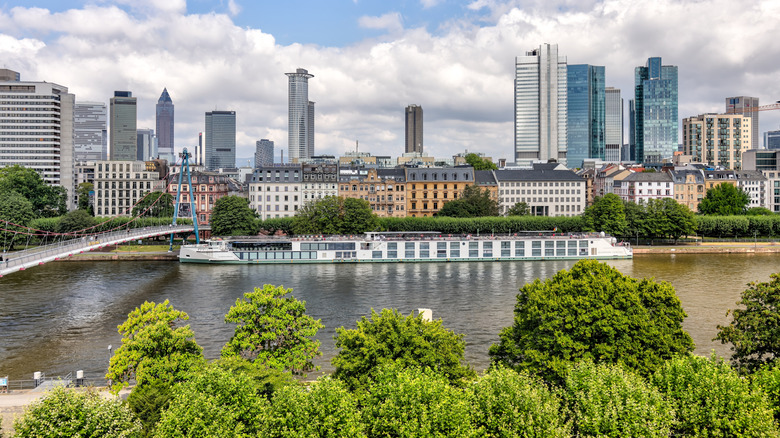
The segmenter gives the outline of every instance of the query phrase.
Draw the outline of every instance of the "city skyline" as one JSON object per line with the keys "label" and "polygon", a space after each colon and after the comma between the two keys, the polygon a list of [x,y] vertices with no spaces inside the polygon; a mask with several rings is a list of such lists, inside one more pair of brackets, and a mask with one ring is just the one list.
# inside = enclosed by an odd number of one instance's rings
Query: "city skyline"
{"label": "city skyline", "polygon": [[[113,90],[130,90],[138,99],[138,126],[155,126],[153,106],[164,86],[176,99],[176,149],[196,146],[203,112],[227,107],[243,114],[237,129],[238,157],[252,157],[256,140],[266,138],[275,141],[278,148],[287,149],[287,81],[283,74],[302,66],[318,75],[310,91],[317,101],[316,154],[342,154],[359,140],[362,151],[400,155],[404,148],[404,126],[396,114],[411,101],[426,107],[426,153],[442,157],[466,149],[511,159],[513,148],[513,59],[544,43],[556,44],[571,64],[605,65],[607,86],[623,89],[624,99],[632,96],[634,67],[657,55],[679,68],[680,94],[678,119],[709,112],[723,112],[724,97],[753,95],[766,104],[780,99],[780,85],[774,80],[780,67],[771,61],[780,51],[780,44],[771,37],[771,23],[780,17],[780,5],[757,1],[736,5],[722,0],[708,3],[665,1],[644,4],[620,1],[585,2],[575,5],[565,2],[508,2],[480,0],[464,4],[430,1],[400,5],[369,5],[359,2],[335,7],[333,13],[345,17],[325,33],[322,7],[311,4],[288,11],[279,6],[263,15],[259,9],[273,7],[240,1],[141,2],[107,1],[84,7],[80,1],[35,1],[36,9],[27,2],[11,0],[0,9],[0,52],[6,67],[20,72],[24,80],[55,82],[67,86],[79,101],[107,102]],[[759,133],[780,128],[780,110],[762,113]],[[299,19],[313,26],[299,36],[282,29]],[[626,111],[624,135],[628,139],[628,115]],[[73,58],[89,68],[75,68]]]}

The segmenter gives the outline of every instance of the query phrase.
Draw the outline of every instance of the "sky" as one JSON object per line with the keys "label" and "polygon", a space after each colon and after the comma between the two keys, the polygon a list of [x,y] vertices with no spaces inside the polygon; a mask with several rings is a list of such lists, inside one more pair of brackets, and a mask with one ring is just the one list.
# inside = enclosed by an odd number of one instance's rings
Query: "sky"
{"label": "sky", "polygon": [[[0,66],[21,72],[22,80],[54,82],[68,87],[78,100],[107,102],[115,90],[130,90],[138,99],[138,128],[155,128],[155,103],[166,86],[175,105],[176,150],[195,147],[207,110],[234,110],[237,114],[237,157],[252,157],[257,139],[266,138],[275,141],[277,162],[282,149],[287,158],[287,73],[303,67],[315,76],[309,80],[309,99],[316,102],[315,154],[339,155],[356,149],[378,155],[400,156],[404,150],[404,108],[411,103],[424,107],[424,149],[427,155],[446,157],[466,151],[513,159],[513,87],[515,58],[545,43],[557,44],[570,64],[605,65],[606,85],[622,89],[627,130],[628,102],[633,96],[635,68],[654,56],[661,56],[665,65],[679,65],[679,117],[725,111],[725,97],[742,95],[759,97],[763,106],[780,100],[780,39],[775,28],[780,20],[780,0],[650,0],[464,0],[329,0],[188,0],[0,0]],[[780,129],[779,110],[760,112],[760,132]]]}

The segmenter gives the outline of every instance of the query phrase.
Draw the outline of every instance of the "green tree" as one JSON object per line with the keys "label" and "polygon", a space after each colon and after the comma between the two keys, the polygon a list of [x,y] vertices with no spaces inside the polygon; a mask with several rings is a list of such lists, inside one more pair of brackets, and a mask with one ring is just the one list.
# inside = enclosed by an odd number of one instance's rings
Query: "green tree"
{"label": "green tree", "polygon": [[741,307],[728,311],[732,316],[732,320],[729,325],[725,326],[718,325],[718,333],[715,339],[720,340],[722,344],[730,343],[732,352],[731,361],[735,368],[741,372],[753,372],[766,365],[775,366],[780,356],[780,316],[778,312],[780,305],[780,273],[772,273],[769,282],[752,282],[748,284],[748,289],[742,292],[740,301],[736,303]]}
{"label": "green tree", "polygon": [[222,357],[210,363],[211,365],[217,367],[234,374],[243,374],[250,378],[258,395],[263,397],[270,401],[273,395],[278,391],[287,386],[299,386],[299,382],[294,378],[290,372],[267,367],[262,364],[243,359],[237,356],[232,356],[228,357]]}
{"label": "green tree", "polygon": [[470,153],[465,156],[465,160],[467,164],[471,165],[475,170],[497,170],[497,166],[491,161],[481,157],[475,153]]}
{"label": "green tree", "polygon": [[763,207],[751,207],[746,210],[745,214],[749,216],[772,216],[776,214],[767,208]]}
{"label": "green tree", "polygon": [[12,190],[5,191],[0,188],[0,228],[10,231],[0,230],[0,237],[3,243],[0,252],[14,249],[14,244],[20,242],[24,242],[28,236],[20,233],[29,233],[29,230],[20,227],[27,226],[34,219],[33,204],[20,194]]}
{"label": "green tree", "polygon": [[346,198],[334,196],[329,196],[319,200],[309,202],[297,211],[293,219],[292,227],[296,234],[340,234],[344,235],[361,233],[378,230],[379,226],[378,217],[372,212],[370,204],[366,200],[354,198]]}
{"label": "green tree", "polygon": [[273,369],[288,370],[296,374],[314,369],[313,360],[319,354],[320,341],[312,339],[323,326],[320,321],[306,315],[305,301],[300,301],[291,296],[285,298],[293,289],[286,289],[282,286],[264,285],[263,289],[255,288],[253,292],[248,292],[232,306],[225,317],[225,322],[238,324],[232,337],[222,349],[222,357],[238,356],[244,359],[259,363]]}
{"label": "green tree", "polygon": [[552,278],[543,282],[538,279],[522,287],[518,293],[513,325],[502,330],[500,334],[500,343],[491,346],[489,352],[492,362],[538,374],[550,382],[564,379],[569,364],[585,359],[600,363],[620,364],[645,376],[653,372],[666,360],[676,355],[689,353],[693,348],[693,339],[681,328],[685,314],[671,284],[664,282],[658,283],[650,279],[639,280],[622,274],[616,269],[593,260],[580,260],[568,271],[562,270]]}
{"label": "green tree", "polygon": [[474,185],[465,186],[458,199],[446,202],[436,215],[438,216],[461,217],[472,217],[499,216],[498,202],[492,197],[488,188],[482,189],[478,186]]}
{"label": "green tree", "polygon": [[680,204],[675,200],[671,198],[665,198],[661,199],[649,199],[645,207],[645,227],[648,237],[670,238],[676,240],[683,236],[693,234],[696,229],[696,223],[694,215],[687,206]]}
{"label": "green tree", "polygon": [[464,379],[473,377],[476,373],[468,366],[463,364],[465,345],[463,336],[444,328],[441,320],[427,321],[421,316],[404,316],[395,309],[384,309],[378,314],[372,308],[370,318],[363,317],[357,322],[357,329],[336,328],[336,347],[341,349],[331,362],[336,367],[334,377],[343,380],[352,388],[364,387],[379,368],[383,365],[394,362],[402,366],[428,367],[455,383],[461,383]]}
{"label": "green tree", "polygon": [[615,194],[610,193],[601,197],[597,197],[592,205],[586,208],[583,215],[589,228],[594,231],[604,232],[613,236],[624,236],[628,228],[628,224],[623,201]]}
{"label": "green tree", "polygon": [[513,206],[509,208],[506,215],[509,216],[526,216],[530,215],[530,208],[527,203],[523,202],[517,202]]}
{"label": "green tree", "polygon": [[238,196],[226,196],[216,200],[210,219],[211,230],[213,235],[221,236],[232,235],[253,235],[257,233],[257,222],[258,214],[250,208],[248,199]]}
{"label": "green tree", "polygon": [[171,194],[155,191],[148,194],[141,199],[132,210],[132,215],[135,216],[143,215],[145,217],[173,217],[174,213],[174,198]]}
{"label": "green tree", "polygon": [[56,388],[28,406],[22,416],[14,422],[15,437],[57,437],[68,438],[73,437],[96,438],[128,438],[141,436],[141,424],[123,401],[116,399],[106,399],[95,391],[79,392],[61,388]]}
{"label": "green tree", "polygon": [[78,206],[77,206],[79,210],[84,210],[88,212],[90,216],[94,216],[94,212],[93,208],[91,204],[90,193],[94,191],[94,184],[89,182],[82,182],[77,186]]}
{"label": "green tree", "polygon": [[641,377],[617,365],[605,364],[595,364],[589,361],[583,361],[571,368],[566,375],[563,392],[573,419],[574,435],[580,437],[668,437],[675,417],[671,406],[654,386],[649,384]]}
{"label": "green tree", "polygon": [[474,384],[469,386],[474,405],[473,413],[475,429],[479,436],[488,437],[517,438],[540,438],[571,437],[570,427],[564,419],[561,402],[557,395],[548,389],[542,381],[524,372],[517,372],[500,366],[491,369],[487,374],[479,378]]}
{"label": "green tree", "polygon": [[775,421],[780,424],[780,366],[775,365],[773,366],[767,366],[762,368],[750,376],[753,383],[758,391],[763,391],[767,396],[767,400],[772,411]]}
{"label": "green tree", "polygon": [[92,227],[96,224],[96,219],[85,210],[78,209],[70,212],[61,218],[57,224],[56,231],[58,233],[68,233],[85,230]]}
{"label": "green tree", "polygon": [[17,165],[0,168],[0,193],[12,190],[20,194],[32,203],[34,217],[55,217],[63,215],[67,212],[66,202],[67,198],[67,192],[63,187],[47,185],[35,170]]}
{"label": "green tree", "polygon": [[250,377],[241,373],[235,374],[215,366],[208,366],[192,378],[175,386],[169,406],[163,413],[153,436],[161,438],[176,437],[231,438],[235,437],[242,438],[265,436],[270,408],[269,402],[263,397],[258,395]]}
{"label": "green tree", "polygon": [[340,381],[327,377],[319,379],[307,388],[303,388],[299,386],[287,386],[275,393],[273,398],[268,431],[269,435],[282,438],[337,437],[365,437],[364,427],[358,405],[357,397],[347,389],[345,385]]}
{"label": "green tree", "polygon": [[766,394],[753,388],[750,381],[742,378],[726,363],[719,359],[694,356],[672,358],[652,376],[652,382],[675,408],[676,420],[672,429],[672,436],[709,437],[778,436],[773,420],[772,411],[767,402]]}
{"label": "green tree", "polygon": [[165,383],[170,384],[185,380],[194,371],[203,365],[202,348],[194,341],[194,334],[188,325],[174,328],[177,321],[190,319],[185,312],[175,310],[166,299],[161,305],[146,301],[139,307],[130,312],[126,321],[117,328],[122,337],[122,343],[111,358],[106,378],[112,382],[112,391],[117,392],[125,386],[134,378],[139,386],[149,383]]}
{"label": "green tree", "polygon": [[172,395],[172,387],[170,384],[161,382],[155,382],[136,386],[128,396],[127,401],[130,408],[141,422],[142,426],[142,436],[147,437],[153,436],[156,426],[160,419],[162,411],[168,408]]}
{"label": "green tree", "polygon": [[369,437],[405,437],[409,438],[446,437],[465,437],[478,436],[472,425],[472,405],[467,392],[450,385],[448,380],[440,372],[426,368],[405,368],[397,364],[391,364],[381,368],[374,378],[369,391],[365,392],[361,402],[363,409],[363,421],[366,426]]}
{"label": "green tree", "polygon": [[709,215],[719,215],[724,216],[745,214],[746,209],[750,201],[749,196],[741,189],[732,184],[724,182],[708,189],[704,197],[699,204],[698,209],[700,214]]}
{"label": "green tree", "polygon": [[646,225],[646,219],[645,210],[643,206],[630,201],[623,201],[623,205],[626,219],[626,236],[647,236]]}

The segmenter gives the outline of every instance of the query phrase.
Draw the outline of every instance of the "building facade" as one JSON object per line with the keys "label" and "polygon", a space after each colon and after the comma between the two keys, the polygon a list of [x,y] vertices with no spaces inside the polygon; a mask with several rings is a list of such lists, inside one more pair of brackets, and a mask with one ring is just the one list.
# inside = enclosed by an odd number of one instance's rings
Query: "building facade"
{"label": "building facade", "polygon": [[678,66],[663,65],[660,57],[649,58],[645,66],[635,67],[634,131],[634,137],[636,161],[640,163],[651,162],[661,162],[663,158],[671,157],[678,149]]}
{"label": "building facade", "polygon": [[764,149],[780,150],[780,131],[768,131],[764,133]]}
{"label": "building facade", "polygon": [[[63,186],[67,191],[68,209],[72,208],[75,188],[74,181],[74,120],[75,96],[68,92],[68,88],[54,83],[12,80],[0,82],[0,167],[19,165],[35,170],[47,184]],[[6,69],[5,78],[19,78],[19,73]]]}
{"label": "building facade", "polygon": [[309,158],[314,155],[314,102],[309,101],[308,92],[308,79],[315,77],[305,69],[298,68],[295,73],[286,73],[289,79],[288,86],[288,154],[290,162],[297,162],[297,160]]}
{"label": "building facade", "polygon": [[711,166],[720,166],[728,169],[737,170],[742,169],[742,153],[750,148],[752,131],[751,119],[745,116],[737,114],[705,114],[698,116],[683,119],[683,154],[692,156],[693,161],[707,164]]}
{"label": "building facade", "polygon": [[[193,197],[192,202],[194,206],[199,225],[206,225],[210,223],[210,218],[216,201],[221,198],[229,195],[229,178],[225,175],[214,172],[191,171],[192,193]],[[176,172],[171,174],[168,179],[168,184],[167,191],[175,197],[177,196],[179,174]],[[186,178],[183,178],[182,190],[180,204],[190,204],[190,189],[188,184],[186,184]],[[191,217],[190,212],[180,210],[179,217]]]}
{"label": "building facade", "polygon": [[204,163],[207,170],[211,171],[215,171],[221,168],[234,168],[236,159],[236,115],[235,111],[213,111],[205,113],[205,122]]}
{"label": "building facade", "polygon": [[157,143],[157,152],[160,158],[166,159],[170,162],[175,162],[174,141],[174,105],[166,87],[164,89],[156,105],[156,121]]}
{"label": "building facade", "polygon": [[338,196],[346,198],[355,198],[367,200],[371,207],[372,211],[380,217],[406,217],[406,201],[405,172],[402,168],[390,169],[369,168],[362,172],[357,170],[343,173],[339,178],[339,187]]}
{"label": "building facade", "polygon": [[135,161],[137,158],[137,100],[130,91],[115,91],[109,105],[110,113],[109,159],[117,161]]}
{"label": "building facade", "polygon": [[575,216],[581,214],[585,208],[587,195],[585,179],[570,170],[553,170],[524,169],[520,170],[500,170],[494,171],[498,184],[499,209],[500,213],[505,215],[509,209],[517,203],[524,202],[529,206],[531,214],[537,216]]}
{"label": "building facade", "polygon": [[76,161],[99,161],[108,159],[107,142],[108,137],[107,128],[107,108],[105,103],[97,102],[75,102],[74,113],[74,155]]}
{"label": "building facade", "polygon": [[423,110],[421,106],[412,104],[406,107],[405,112],[405,152],[408,153],[414,152],[415,153],[423,154]]}
{"label": "building facade", "polygon": [[158,139],[153,129],[139,129],[137,132],[137,140],[136,161],[144,161],[153,159],[158,156]]}
{"label": "building facade", "polygon": [[751,130],[751,140],[748,148],[743,149],[757,149],[760,147],[759,142],[759,118],[760,112],[755,110],[759,105],[759,98],[755,97],[741,96],[731,97],[725,99],[726,109],[726,114],[737,114],[742,115],[750,120]]}
{"label": "building facade", "polygon": [[571,168],[581,168],[584,160],[590,158],[605,159],[605,125],[606,121],[605,68],[601,66],[595,66],[585,64],[567,65],[567,136],[568,140],[567,151],[567,166]]}
{"label": "building facade", "polygon": [[109,161],[99,161],[95,163],[96,168],[94,174],[94,187],[95,195],[93,208],[96,216],[131,216],[133,207],[149,192],[158,191],[164,191],[166,187],[165,181],[161,181],[159,173],[147,170],[146,165],[143,161],[122,161],[113,160]]}
{"label": "building facade", "polygon": [[262,167],[273,166],[274,162],[274,142],[270,140],[266,139],[262,139],[256,142],[256,150],[254,156],[254,167]]}
{"label": "building facade", "polygon": [[314,202],[328,196],[338,196],[339,190],[338,184],[339,182],[339,170],[338,165],[334,163],[330,164],[321,163],[323,164],[304,164],[301,166],[303,178],[302,189],[302,203]]}
{"label": "building facade", "polygon": [[749,197],[750,201],[747,208],[753,208],[757,207],[770,208],[768,193],[769,187],[768,180],[760,171],[754,170],[741,170],[734,172],[737,182],[737,187],[741,188]]}
{"label": "building facade", "polygon": [[442,168],[421,168],[409,167],[405,169],[406,187],[406,208],[407,216],[416,217],[430,217],[439,211],[445,203],[458,198],[465,187],[474,184],[474,168],[470,167]]}
{"label": "building facade", "polygon": [[675,198],[675,186],[672,177],[666,173],[662,172],[632,172],[620,181],[616,181],[614,187],[614,193],[622,198],[623,200],[633,202],[637,204],[643,204],[652,199]]}
{"label": "building facade", "polygon": [[294,216],[296,211],[302,206],[302,168],[298,165],[263,167],[255,169],[252,174],[247,176],[249,206],[259,214],[262,219],[289,217]]}
{"label": "building facade", "polygon": [[610,162],[618,162],[623,160],[621,150],[624,144],[623,101],[620,90],[612,87],[605,87],[605,147],[604,160]]}
{"label": "building facade", "polygon": [[668,172],[674,184],[674,198],[678,203],[687,206],[692,212],[698,212],[698,206],[705,194],[704,176],[701,170],[695,169],[683,169],[679,170],[672,170]]}
{"label": "building facade", "polygon": [[522,165],[529,164],[534,161],[546,161],[553,159],[566,165],[567,153],[567,61],[565,56],[559,56],[557,45],[545,44],[523,56],[516,57],[515,98],[515,162]]}

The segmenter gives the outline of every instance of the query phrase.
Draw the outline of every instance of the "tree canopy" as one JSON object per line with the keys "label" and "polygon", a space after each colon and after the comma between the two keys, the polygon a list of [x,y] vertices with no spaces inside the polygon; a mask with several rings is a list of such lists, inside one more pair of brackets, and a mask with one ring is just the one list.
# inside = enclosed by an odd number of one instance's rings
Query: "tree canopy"
{"label": "tree canopy", "polygon": [[780,306],[780,273],[772,273],[770,282],[752,282],[748,284],[749,288],[742,292],[741,299],[736,303],[741,307],[728,311],[732,316],[732,320],[728,326],[718,326],[719,331],[716,338],[724,344],[730,343],[732,352],[731,360],[736,369],[742,372],[753,372],[764,366],[777,364],[780,357],[780,328],[778,310]]}
{"label": "tree canopy", "polygon": [[527,203],[523,202],[516,202],[513,206],[509,208],[506,215],[509,216],[525,216],[530,215],[530,208]]}
{"label": "tree canopy", "polygon": [[297,211],[293,219],[293,229],[296,234],[339,234],[343,235],[356,234],[377,230],[379,226],[378,217],[372,211],[369,202],[363,199],[328,196],[318,200],[307,203]]}
{"label": "tree canopy", "polygon": [[638,280],[623,274],[606,264],[591,260],[580,260],[569,270],[562,270],[550,279],[543,282],[538,279],[522,287],[518,293],[513,325],[502,330],[499,343],[491,346],[489,352],[492,362],[537,374],[550,381],[561,381],[570,363],[585,359],[600,363],[618,363],[645,376],[650,374],[666,360],[678,354],[686,354],[693,349],[693,339],[681,328],[685,314],[672,286],[668,283],[646,279]]}
{"label": "tree canopy", "polygon": [[222,357],[237,356],[250,361],[259,363],[273,369],[290,371],[297,374],[314,369],[313,360],[319,354],[320,341],[312,339],[323,326],[320,321],[306,315],[306,302],[284,296],[291,293],[293,289],[286,289],[282,286],[265,285],[262,289],[258,288],[244,294],[244,298],[238,298],[225,317],[225,322],[238,324],[232,337],[222,349]]}
{"label": "tree canopy", "polygon": [[747,206],[749,205],[750,199],[748,195],[741,189],[732,184],[724,182],[708,189],[704,197],[699,204],[698,209],[700,214],[709,215],[719,215],[724,216],[745,214]]}
{"label": "tree canopy", "polygon": [[78,209],[70,212],[64,216],[57,222],[56,233],[67,233],[84,230],[94,226],[97,223],[95,219],[87,210]]}
{"label": "tree canopy", "polygon": [[213,235],[219,236],[236,235],[241,235],[245,236],[257,234],[257,213],[250,208],[248,199],[238,196],[225,196],[216,200],[210,219],[211,230]]}
{"label": "tree canopy", "polygon": [[587,225],[592,231],[604,232],[613,236],[624,236],[628,227],[624,205],[619,196],[610,193],[601,197],[597,197],[592,205],[586,208],[583,215]]}
{"label": "tree canopy", "polygon": [[66,202],[67,198],[67,192],[62,186],[52,186],[46,183],[35,170],[18,165],[0,168],[0,193],[13,190],[27,199],[32,205],[33,213],[36,218],[45,217],[55,217],[63,215],[67,212]]}
{"label": "tree canopy", "polygon": [[491,161],[481,157],[475,153],[466,154],[465,159],[466,163],[472,166],[476,170],[497,170],[497,166]]}
{"label": "tree canopy", "polygon": [[3,243],[0,252],[4,250],[14,250],[14,243],[23,242],[28,238],[25,234],[19,234],[19,232],[25,233],[29,231],[19,227],[29,226],[30,221],[34,220],[34,215],[32,203],[19,193],[13,190],[4,190],[0,189],[0,228],[13,231],[6,231],[0,230],[0,238]]}
{"label": "tree canopy", "polygon": [[171,194],[155,191],[148,194],[141,199],[132,210],[132,216],[138,216],[142,214],[145,217],[173,217],[174,213],[174,198]]}
{"label": "tree canopy", "polygon": [[336,368],[333,376],[344,381],[352,388],[365,386],[368,381],[382,365],[395,362],[402,366],[429,367],[453,382],[458,383],[465,378],[474,376],[474,371],[464,363],[465,343],[462,336],[444,328],[441,320],[428,321],[412,314],[405,316],[394,309],[383,309],[379,314],[372,309],[370,318],[362,317],[357,323],[356,329],[336,328],[336,347],[341,349],[331,362]]}
{"label": "tree canopy", "polygon": [[111,358],[106,378],[112,381],[112,391],[117,392],[129,383],[134,378],[139,386],[148,383],[165,383],[169,384],[185,380],[192,371],[202,366],[203,362],[202,348],[194,341],[194,334],[188,325],[174,329],[176,321],[189,319],[187,313],[174,309],[167,300],[160,304],[145,302],[128,314],[127,320],[117,328],[122,337],[122,343]]}
{"label": "tree canopy", "polygon": [[683,236],[686,236],[694,233],[696,229],[696,222],[693,212],[686,206],[671,198],[664,198],[662,199],[650,199],[644,207],[645,213],[644,218],[646,235],[649,237],[670,238],[676,240]]}
{"label": "tree canopy", "polygon": [[462,217],[472,217],[499,216],[499,211],[498,202],[492,197],[488,188],[482,189],[478,186],[474,185],[465,186],[458,199],[446,202],[437,214],[437,216]]}
{"label": "tree canopy", "polygon": [[94,212],[90,197],[90,192],[94,192],[94,184],[89,182],[83,182],[78,185],[77,190],[78,203],[77,207],[78,209],[87,211],[89,215],[94,216]]}

